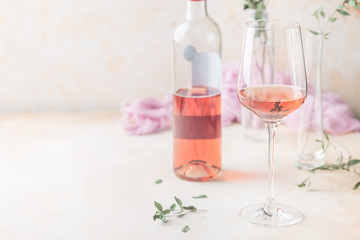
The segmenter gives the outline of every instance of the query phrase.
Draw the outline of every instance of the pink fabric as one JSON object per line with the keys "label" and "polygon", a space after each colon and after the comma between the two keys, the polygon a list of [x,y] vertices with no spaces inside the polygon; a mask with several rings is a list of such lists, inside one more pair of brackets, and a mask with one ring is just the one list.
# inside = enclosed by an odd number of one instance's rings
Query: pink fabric
{"label": "pink fabric", "polygon": [[131,103],[125,102],[122,105],[122,116],[121,122],[124,128],[128,134],[133,135],[141,135],[153,133],[166,129],[170,127],[172,122],[172,95],[167,95],[162,101],[151,98],[140,99],[135,101]]}
{"label": "pink fabric", "polygon": [[[171,127],[172,121],[172,97],[170,93],[162,101],[151,98],[137,100],[132,103],[125,102],[122,106],[122,124],[126,132],[131,135],[140,135],[154,133]],[[337,95],[333,93],[323,92],[323,106],[324,128],[325,131],[332,134],[341,134],[354,131],[360,131],[360,121],[355,118],[349,106]],[[231,64],[224,67],[223,72],[222,103],[222,125],[227,126],[235,122],[241,122],[241,105],[237,97],[237,88],[238,64]],[[300,108],[283,121],[289,127],[295,129],[297,128],[301,113]],[[312,101],[314,95],[310,85],[307,99],[301,108],[308,114],[312,111]],[[276,73],[276,79],[279,84],[288,82],[290,77],[285,74]],[[309,126],[311,128],[316,124],[312,122]],[[259,72],[252,74],[260,74]]]}
{"label": "pink fabric", "polygon": [[340,134],[355,131],[360,131],[360,123],[358,119],[356,119],[349,105],[346,104],[341,97],[336,94],[327,92],[323,96],[323,105],[324,113],[323,111],[324,119],[324,130],[332,134]]}
{"label": "pink fabric", "polygon": [[[324,131],[331,134],[342,134],[355,131],[360,131],[360,121],[357,119],[355,117],[351,110],[350,106],[344,102],[340,96],[336,94],[328,92],[323,92],[323,117]],[[298,110],[293,113],[287,118],[284,120],[285,124],[291,128],[296,129],[300,120],[301,112],[300,110],[305,111],[304,115],[309,115],[312,110],[312,103],[314,98],[314,94],[310,86],[309,92],[306,100],[303,106]],[[313,129],[316,124],[314,118],[308,125],[309,129]]]}
{"label": "pink fabric", "polygon": [[238,64],[233,63],[233,64],[228,65],[223,68],[222,79],[223,77],[222,88],[221,102],[222,106],[222,125],[227,126],[235,122],[241,122],[241,104],[238,99],[237,94],[237,80],[238,76],[239,68]]}

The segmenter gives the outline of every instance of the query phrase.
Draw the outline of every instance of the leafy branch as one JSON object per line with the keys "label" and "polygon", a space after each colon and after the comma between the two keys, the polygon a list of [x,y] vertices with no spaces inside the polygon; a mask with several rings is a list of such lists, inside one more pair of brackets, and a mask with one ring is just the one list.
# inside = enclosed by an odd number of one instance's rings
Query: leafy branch
{"label": "leafy branch", "polygon": [[[307,178],[297,185],[300,188],[306,187],[309,188],[311,184],[311,176],[317,172],[318,171],[332,171],[343,170],[348,172],[352,172],[351,171],[360,177],[360,173],[357,169],[357,166],[360,166],[360,159],[352,159],[351,154],[346,160],[342,151],[338,149],[334,143],[330,142],[330,139],[327,133],[323,132],[325,139],[325,141],[320,140],[316,140],[316,141],[321,143],[323,151],[326,152],[330,146],[333,148],[337,155],[337,157],[336,161],[332,164],[325,164],[322,166],[309,170],[309,174]],[[359,188],[360,186],[360,181],[354,185],[353,189],[355,190]]]}
{"label": "leafy branch", "polygon": [[250,9],[254,9],[259,11],[267,9],[266,8],[266,7],[264,3],[264,0],[245,0],[244,6],[244,10]]}
{"label": "leafy branch", "polygon": [[314,11],[313,15],[317,20],[318,27],[319,31],[316,31],[309,29],[309,33],[310,32],[315,35],[320,35],[324,37],[324,39],[328,39],[331,35],[331,33],[330,32],[326,32],[328,24],[331,23],[335,22],[337,19],[337,15],[340,14],[344,16],[350,16],[350,14],[347,10],[351,9],[347,6],[349,5],[357,10],[359,10],[360,0],[344,0],[343,3],[336,8],[331,15],[327,15],[322,7]]}
{"label": "leafy branch", "polygon": [[[164,209],[162,205],[159,203],[155,201],[154,200],[154,205],[157,209],[157,210],[153,216],[153,220],[155,221],[158,219],[164,223],[168,220],[165,218],[172,216],[181,216],[189,212],[195,212],[206,211],[204,210],[199,210],[194,206],[193,205],[189,206],[183,206],[183,204],[181,200],[175,196],[174,197],[176,203],[172,204],[169,208],[170,209]],[[179,209],[175,209],[178,205]]]}
{"label": "leafy branch", "polygon": [[[248,10],[254,10],[254,15],[252,20],[260,20],[266,18],[267,18],[265,10],[266,10],[265,0],[245,0],[244,6],[244,10],[250,9]],[[265,16],[264,14],[265,11]]]}

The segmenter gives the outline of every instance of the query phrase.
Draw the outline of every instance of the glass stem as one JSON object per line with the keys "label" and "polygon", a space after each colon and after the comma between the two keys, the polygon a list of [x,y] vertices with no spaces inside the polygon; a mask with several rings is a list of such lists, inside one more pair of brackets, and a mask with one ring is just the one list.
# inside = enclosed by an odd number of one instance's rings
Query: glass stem
{"label": "glass stem", "polygon": [[263,209],[265,213],[269,216],[271,216],[275,214],[277,210],[277,207],[274,201],[274,153],[275,135],[278,124],[279,123],[267,123],[269,139],[268,150],[268,160],[269,174],[268,179],[269,189],[269,193],[268,198],[265,204]]}
{"label": "glass stem", "polygon": [[322,86],[322,61],[323,49],[324,37],[320,34],[319,41],[319,47],[317,55],[317,62],[316,79],[315,94],[315,98],[316,98],[314,102],[318,105],[316,109],[319,111],[319,117],[318,122],[320,130],[320,136],[323,141],[323,128],[324,130],[323,123],[323,113]]}

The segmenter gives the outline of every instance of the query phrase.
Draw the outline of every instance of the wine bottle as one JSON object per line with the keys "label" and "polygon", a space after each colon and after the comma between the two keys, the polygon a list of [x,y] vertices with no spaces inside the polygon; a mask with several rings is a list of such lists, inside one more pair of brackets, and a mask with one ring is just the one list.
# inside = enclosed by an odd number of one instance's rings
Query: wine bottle
{"label": "wine bottle", "polygon": [[222,73],[221,50],[221,35],[218,25],[207,14],[207,0],[187,0],[187,8],[185,18],[174,30],[173,35],[173,112],[174,119],[173,136],[173,166],[176,175],[182,179],[196,181],[205,181],[213,178],[220,174],[221,170],[221,85]]}

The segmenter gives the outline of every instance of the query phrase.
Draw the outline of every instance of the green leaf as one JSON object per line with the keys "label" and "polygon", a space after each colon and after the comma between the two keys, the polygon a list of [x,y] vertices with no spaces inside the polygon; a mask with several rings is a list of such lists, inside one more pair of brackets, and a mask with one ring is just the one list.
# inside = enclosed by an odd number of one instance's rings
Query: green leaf
{"label": "green leaf", "polygon": [[[324,38],[327,39],[329,38],[327,37],[329,37],[331,33],[329,32],[325,34],[324,33]],[[324,148],[324,150],[325,150],[325,149]]]}
{"label": "green leaf", "polygon": [[160,215],[160,219],[164,224],[166,221],[166,217],[162,215],[161,217]]}
{"label": "green leaf", "polygon": [[180,199],[175,196],[174,197],[177,203],[181,210],[182,211],[183,211],[183,207],[182,202]]}
{"label": "green leaf", "polygon": [[170,209],[167,209],[163,211],[164,216],[165,215],[170,214],[171,210],[170,212]]}
{"label": "green leaf", "polygon": [[249,0],[250,1],[246,1],[246,6],[247,4],[248,8],[252,9],[256,9],[256,4],[255,6],[254,2]]}
{"label": "green leaf", "polygon": [[314,11],[313,16],[315,16],[316,20],[317,18],[318,20],[319,10],[315,10],[317,11]]}
{"label": "green leaf", "polygon": [[300,183],[302,184],[298,184],[297,187],[302,188],[306,186],[306,184],[304,183]]}
{"label": "green leaf", "polygon": [[360,185],[360,182],[358,182],[354,185],[353,190],[354,190],[358,189]]}
{"label": "green leaf", "polygon": [[297,187],[302,188],[306,186],[307,179],[305,180],[301,183],[297,185]]}
{"label": "green leaf", "polygon": [[[314,141],[317,142],[321,143],[321,147],[324,152],[325,152],[326,148],[325,150],[325,145],[324,141],[317,139]],[[324,35],[324,37],[325,37],[325,36]]]}
{"label": "green leaf", "polygon": [[330,141],[329,136],[325,131],[323,131],[323,135],[324,135],[328,143]]}
{"label": "green leaf", "polygon": [[196,211],[197,210],[196,207],[192,206],[185,206],[183,207],[185,210]]}
{"label": "green leaf", "polygon": [[355,165],[360,163],[360,160],[358,159],[351,159],[353,160],[349,160],[347,164],[348,169],[349,168]]}
{"label": "green leaf", "polygon": [[349,0],[348,3],[350,5],[354,7],[355,3],[356,5],[356,0]]}
{"label": "green leaf", "polygon": [[356,1],[354,0],[350,0],[348,4],[355,8],[357,10],[359,10],[359,7]]}
{"label": "green leaf", "polygon": [[321,9],[320,7],[319,11],[322,17],[325,18],[325,13],[322,7]]}
{"label": "green leaf", "polygon": [[309,32],[313,33],[315,35],[319,35],[319,33],[309,29]]}
{"label": "green leaf", "polygon": [[194,196],[191,198],[198,199],[207,198],[207,195],[200,195],[196,196]]}
{"label": "green leaf", "polygon": [[336,9],[337,12],[345,16],[351,15],[346,11],[341,9],[340,9]]}
{"label": "green leaf", "polygon": [[263,1],[261,1],[257,4],[256,9],[260,11],[267,9],[266,8],[264,4]]}
{"label": "green leaf", "polygon": [[176,206],[176,204],[172,204],[170,207],[170,210],[173,211],[175,210]]}
{"label": "green leaf", "polygon": [[326,140],[326,146],[327,147],[323,146],[323,150],[326,151],[328,148],[330,144],[330,139],[328,134],[324,131],[323,130],[323,134]]}
{"label": "green leaf", "polygon": [[335,22],[337,19],[338,18],[332,17],[328,17],[328,20],[331,22]]}
{"label": "green leaf", "polygon": [[159,184],[163,182],[163,180],[161,179],[159,179],[154,182],[157,184]]}
{"label": "green leaf", "polygon": [[155,214],[153,217],[153,219],[155,222],[158,217],[156,214]]}
{"label": "green leaf", "polygon": [[187,232],[190,230],[190,227],[187,225],[182,228],[182,232],[186,233]]}
{"label": "green leaf", "polygon": [[154,202],[154,206],[160,211],[164,210],[163,209],[162,205],[159,203],[155,201]]}

